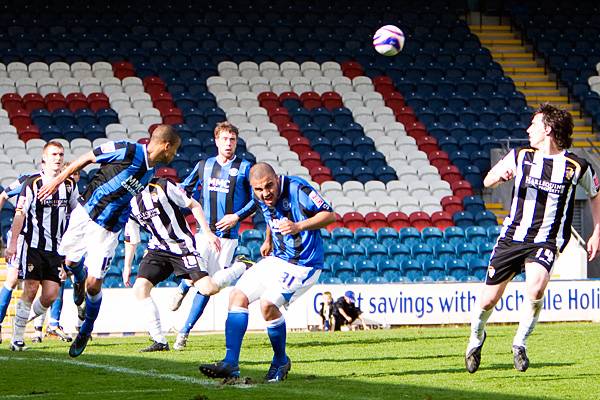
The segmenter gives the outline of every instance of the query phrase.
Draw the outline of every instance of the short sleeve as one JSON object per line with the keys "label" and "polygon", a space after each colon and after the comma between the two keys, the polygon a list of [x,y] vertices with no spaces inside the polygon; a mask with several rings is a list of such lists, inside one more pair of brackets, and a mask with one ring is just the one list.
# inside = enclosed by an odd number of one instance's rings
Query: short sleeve
{"label": "short sleeve", "polygon": [[187,195],[185,189],[177,185],[176,185],[169,181],[167,181],[166,187],[167,197],[180,207],[184,208],[190,206],[191,200]]}
{"label": "short sleeve", "polygon": [[332,211],[332,207],[315,189],[308,185],[301,185],[299,192],[299,201],[302,206],[307,210],[315,214],[322,211]]}
{"label": "short sleeve", "polygon": [[582,175],[579,179],[578,184],[587,192],[589,196],[593,198],[593,197],[597,196],[600,190],[600,181],[592,166],[588,164],[587,168],[585,170]]}
{"label": "short sleeve", "polygon": [[139,224],[135,220],[130,217],[125,227],[124,232],[125,241],[132,244],[136,244],[141,241],[140,236],[140,228]]}
{"label": "short sleeve", "polygon": [[128,142],[118,142],[110,141],[104,143],[97,147],[92,150],[98,163],[107,163],[118,160],[123,160],[126,153]]}

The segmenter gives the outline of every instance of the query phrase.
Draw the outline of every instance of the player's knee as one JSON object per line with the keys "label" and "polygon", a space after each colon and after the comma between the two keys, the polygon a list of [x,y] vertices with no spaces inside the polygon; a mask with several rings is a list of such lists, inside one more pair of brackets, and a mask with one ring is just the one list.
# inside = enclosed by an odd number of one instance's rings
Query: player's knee
{"label": "player's knee", "polygon": [[261,310],[263,317],[266,321],[270,321],[278,318],[281,317],[281,313],[278,308],[274,304],[270,302],[265,300],[261,300]]}
{"label": "player's knee", "polygon": [[229,298],[229,307],[240,307],[247,308],[249,303],[248,299],[244,293],[238,289],[234,288],[231,292]]}
{"label": "player's knee", "polygon": [[136,299],[141,300],[145,299],[145,298],[149,297],[150,293],[150,292],[153,287],[152,283],[147,280],[142,278],[138,278],[134,284],[133,289]]}
{"label": "player's knee", "polygon": [[200,293],[206,296],[210,296],[215,294],[219,292],[219,288],[214,281],[210,276],[206,276],[195,282],[194,281],[194,285]]}
{"label": "player's knee", "polygon": [[98,294],[101,290],[102,283],[102,279],[98,279],[94,277],[88,277],[86,281],[86,290],[89,295],[93,296]]}

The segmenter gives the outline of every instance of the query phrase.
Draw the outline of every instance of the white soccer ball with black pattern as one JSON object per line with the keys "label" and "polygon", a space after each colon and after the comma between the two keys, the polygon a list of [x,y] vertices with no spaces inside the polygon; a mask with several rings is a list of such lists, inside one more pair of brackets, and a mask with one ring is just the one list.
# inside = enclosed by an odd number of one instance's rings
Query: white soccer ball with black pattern
{"label": "white soccer ball with black pattern", "polygon": [[387,56],[395,56],[403,49],[405,38],[404,33],[397,27],[393,25],[385,25],[377,30],[373,37],[373,46],[378,53]]}

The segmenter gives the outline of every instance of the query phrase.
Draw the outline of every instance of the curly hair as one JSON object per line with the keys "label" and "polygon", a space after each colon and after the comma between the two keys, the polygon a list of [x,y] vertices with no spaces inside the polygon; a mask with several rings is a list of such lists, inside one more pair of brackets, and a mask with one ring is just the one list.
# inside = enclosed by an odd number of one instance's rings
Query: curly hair
{"label": "curly hair", "polygon": [[548,103],[542,103],[534,113],[534,115],[539,114],[543,114],[542,121],[546,127],[550,127],[557,146],[561,150],[570,148],[572,144],[572,136],[574,124],[572,116],[568,111],[560,109]]}
{"label": "curly hair", "polygon": [[223,121],[216,124],[214,131],[214,137],[217,139],[221,131],[228,132],[235,134],[237,138],[239,136],[239,132],[238,128],[234,125],[227,121]]}

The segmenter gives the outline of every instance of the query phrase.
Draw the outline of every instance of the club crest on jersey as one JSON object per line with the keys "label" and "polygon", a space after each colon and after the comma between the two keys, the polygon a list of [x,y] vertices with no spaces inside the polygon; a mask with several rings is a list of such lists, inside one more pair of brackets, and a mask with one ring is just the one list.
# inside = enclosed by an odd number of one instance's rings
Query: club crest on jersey
{"label": "club crest on jersey", "polygon": [[34,265],[32,264],[27,264],[27,268],[28,272],[32,272],[34,268]]}
{"label": "club crest on jersey", "polygon": [[565,172],[565,177],[567,180],[571,180],[575,172],[573,168],[569,167],[566,167]]}
{"label": "club crest on jersey", "polygon": [[229,191],[229,179],[211,178],[210,179],[208,183],[208,187],[209,191],[214,191],[224,193],[228,193]]}
{"label": "club crest on jersey", "polygon": [[229,175],[233,177],[237,176],[239,174],[239,170],[236,168],[231,168],[229,171]]}
{"label": "club crest on jersey", "polygon": [[289,200],[287,198],[283,198],[282,201],[282,207],[285,211],[289,211],[291,208],[291,206]]}
{"label": "club crest on jersey", "polygon": [[159,197],[158,193],[156,192],[151,192],[151,194],[150,192],[151,198],[153,202],[157,202]]}
{"label": "club crest on jersey", "polygon": [[489,278],[493,278],[493,277],[495,274],[495,268],[493,266],[489,266],[488,269],[488,274]]}

